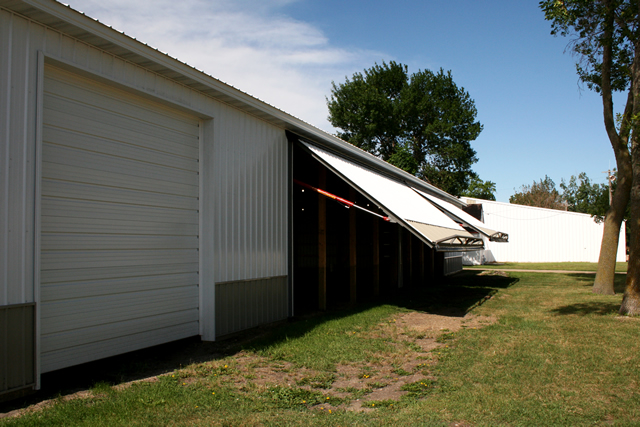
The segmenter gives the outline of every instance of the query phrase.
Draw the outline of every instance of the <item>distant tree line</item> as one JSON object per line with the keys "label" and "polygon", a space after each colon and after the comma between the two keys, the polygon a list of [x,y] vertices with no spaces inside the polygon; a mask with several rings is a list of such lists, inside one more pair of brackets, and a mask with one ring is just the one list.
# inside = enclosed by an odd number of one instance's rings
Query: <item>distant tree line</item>
{"label": "distant tree line", "polygon": [[539,181],[535,181],[530,185],[524,185],[509,198],[509,203],[590,214],[595,217],[603,217],[609,205],[609,185],[595,183],[583,172],[577,176],[573,175],[567,183],[563,178],[558,188],[553,180],[547,176]]}
{"label": "distant tree line", "polygon": [[[558,188],[553,180],[547,176],[539,181],[535,181],[530,185],[524,185],[509,198],[509,203],[583,213],[592,215],[596,222],[602,222],[609,207],[609,184],[601,184],[593,182],[583,171],[577,176],[573,175],[567,183],[563,178]],[[616,183],[614,178],[611,190],[615,191]]]}

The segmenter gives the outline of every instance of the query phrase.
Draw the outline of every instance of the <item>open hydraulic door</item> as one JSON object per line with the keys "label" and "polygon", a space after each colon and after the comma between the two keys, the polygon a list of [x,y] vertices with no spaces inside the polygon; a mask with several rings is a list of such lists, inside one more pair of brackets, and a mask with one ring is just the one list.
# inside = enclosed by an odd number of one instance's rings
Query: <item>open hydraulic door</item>
{"label": "open hydraulic door", "polygon": [[483,245],[480,237],[468,232],[460,225],[452,220],[439,209],[404,183],[357,164],[351,161],[307,143],[301,141],[315,158],[350,185],[377,205],[394,221],[405,227],[429,246],[438,251],[465,251],[482,249]]}
{"label": "open hydraulic door", "polygon": [[438,207],[448,216],[453,220],[463,224],[465,227],[470,228],[488,237],[491,242],[508,242],[508,234],[503,232],[493,230],[489,228],[482,222],[450,203],[430,195],[420,190],[414,188],[412,189]]}

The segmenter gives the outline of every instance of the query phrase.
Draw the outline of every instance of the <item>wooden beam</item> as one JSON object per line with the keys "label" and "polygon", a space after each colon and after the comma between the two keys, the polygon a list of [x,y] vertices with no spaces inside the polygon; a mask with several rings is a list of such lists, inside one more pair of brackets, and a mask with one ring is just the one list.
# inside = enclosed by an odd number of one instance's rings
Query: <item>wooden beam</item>
{"label": "wooden beam", "polygon": [[429,278],[432,282],[435,278],[435,249],[431,248],[428,253],[429,276]]}
{"label": "wooden beam", "polygon": [[403,235],[403,227],[397,225],[397,232],[395,233],[397,237],[397,245],[396,243],[397,250],[396,255],[396,259],[397,267],[396,265],[397,275],[397,288],[403,288],[405,279],[404,274],[404,265],[403,258],[404,260]]}
{"label": "wooden beam", "polygon": [[419,254],[420,264],[419,269],[420,273],[419,274],[420,286],[424,286],[425,278],[425,244],[421,241],[419,241]]}
{"label": "wooden beam", "polygon": [[380,233],[379,229],[380,225],[380,219],[373,217],[373,292],[375,297],[379,296],[380,290]]}
{"label": "wooden beam", "polygon": [[[356,240],[356,208],[349,208],[349,253],[350,275],[350,303],[355,304],[357,300],[357,256],[356,247],[357,249]],[[351,201],[355,201],[357,192],[351,188],[349,194]]]}
{"label": "wooden beam", "polygon": [[414,273],[413,269],[414,265],[413,258],[414,255],[413,250],[413,235],[409,231],[405,231],[408,240],[407,244],[408,248],[408,285],[413,287],[414,283]]}
{"label": "wooden beam", "polygon": [[[318,194],[318,310],[327,310],[327,253],[326,230],[326,197],[322,195]],[[322,189],[326,189],[326,169],[321,165],[319,172],[319,181],[318,186]]]}
{"label": "wooden beam", "polygon": [[396,287],[400,287],[399,262],[399,233],[397,224],[393,224],[393,226],[390,231],[390,260],[389,264],[390,272],[390,285]]}

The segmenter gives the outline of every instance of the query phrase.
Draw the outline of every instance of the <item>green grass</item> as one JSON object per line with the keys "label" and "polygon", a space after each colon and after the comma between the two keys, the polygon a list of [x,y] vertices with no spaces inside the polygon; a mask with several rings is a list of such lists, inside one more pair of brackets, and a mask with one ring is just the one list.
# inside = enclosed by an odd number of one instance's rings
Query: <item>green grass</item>
{"label": "green grass", "polygon": [[[592,275],[511,272],[508,277],[479,275],[474,271],[466,271],[437,286],[386,299],[386,305],[371,305],[286,324],[259,340],[221,357],[180,369],[153,382],[139,382],[124,388],[98,382],[84,397],[70,400],[60,398],[47,408],[16,418],[0,419],[1,426],[65,425],[69,426],[156,425],[375,425],[414,425],[533,426],[640,425],[640,319],[617,316],[621,295],[605,296],[590,293]],[[496,322],[488,326],[441,332],[439,351],[421,353],[407,344],[419,339],[403,333],[398,316],[415,310],[459,314],[471,309],[477,315],[493,316]],[[352,412],[345,409],[394,379],[380,377],[382,370],[410,355],[424,357],[425,378],[402,386],[406,394],[398,399],[372,399],[363,404],[367,412]],[[258,381],[266,368],[284,375],[304,371],[298,382],[263,384]],[[352,380],[360,380],[367,387],[351,386],[339,389],[331,388],[346,376],[339,367],[353,366]],[[618,286],[622,285],[625,276],[617,276]]]}
{"label": "green grass", "polygon": [[[465,266],[465,269],[517,269],[540,270],[554,270],[577,271],[591,271],[595,272],[597,269],[597,263],[579,262],[565,262],[543,263],[521,263],[509,262],[507,263],[492,264],[469,266]],[[616,272],[627,272],[627,262],[616,262]]]}

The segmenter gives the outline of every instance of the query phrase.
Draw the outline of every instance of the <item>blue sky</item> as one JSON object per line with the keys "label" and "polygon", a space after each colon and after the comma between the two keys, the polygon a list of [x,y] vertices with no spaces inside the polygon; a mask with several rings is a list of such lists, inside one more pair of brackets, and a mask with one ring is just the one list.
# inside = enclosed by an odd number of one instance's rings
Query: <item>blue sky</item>
{"label": "blue sky", "polygon": [[380,62],[393,60],[408,65],[410,72],[420,69],[451,70],[456,83],[466,89],[475,101],[484,131],[472,144],[480,159],[473,167],[483,180],[491,180],[497,184],[496,200],[506,202],[516,189],[548,175],[557,183],[583,171],[595,182],[606,182],[604,171],[615,166],[615,160],[603,126],[601,97],[578,84],[574,57],[565,50],[569,39],[550,36],[550,26],[539,9],[537,0],[447,0],[397,1],[359,0],[155,0],[68,0],[71,6],[258,98],[331,133],[335,132],[328,123],[325,97],[329,96],[332,81],[342,82],[346,77]]}

